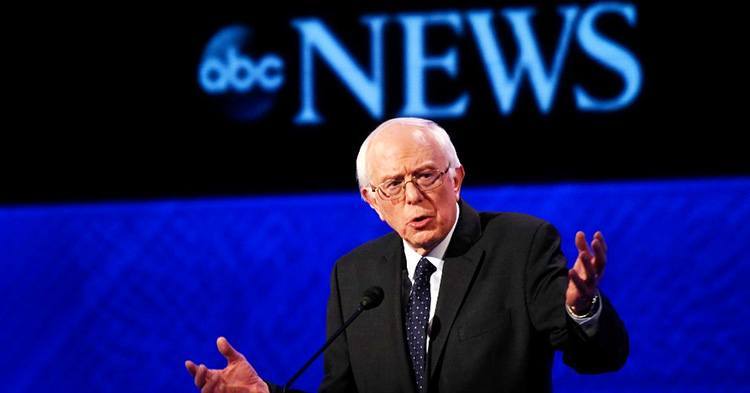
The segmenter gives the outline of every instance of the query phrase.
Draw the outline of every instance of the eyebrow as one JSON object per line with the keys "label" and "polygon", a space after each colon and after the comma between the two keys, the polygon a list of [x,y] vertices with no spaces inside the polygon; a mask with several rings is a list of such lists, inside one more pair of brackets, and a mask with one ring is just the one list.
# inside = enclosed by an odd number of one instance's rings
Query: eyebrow
{"label": "eyebrow", "polygon": [[[439,169],[439,166],[435,165],[432,163],[428,163],[419,166],[409,173],[413,173],[411,174],[427,169]],[[383,177],[381,181],[382,182],[401,177],[403,177],[406,175],[403,173],[399,173],[397,174],[390,174]]]}

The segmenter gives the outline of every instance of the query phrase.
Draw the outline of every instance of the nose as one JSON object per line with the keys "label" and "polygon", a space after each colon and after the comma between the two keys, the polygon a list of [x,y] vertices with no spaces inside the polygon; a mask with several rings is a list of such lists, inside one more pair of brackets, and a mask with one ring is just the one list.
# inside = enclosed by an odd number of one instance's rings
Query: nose
{"label": "nose", "polygon": [[417,187],[413,180],[409,180],[404,184],[405,202],[408,204],[414,204],[420,202],[424,197],[421,190]]}

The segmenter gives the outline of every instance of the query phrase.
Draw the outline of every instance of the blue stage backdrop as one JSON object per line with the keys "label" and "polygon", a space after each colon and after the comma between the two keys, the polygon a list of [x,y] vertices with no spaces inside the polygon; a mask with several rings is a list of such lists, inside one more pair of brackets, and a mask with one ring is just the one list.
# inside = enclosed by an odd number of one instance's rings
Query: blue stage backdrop
{"label": "blue stage backdrop", "polygon": [[[15,207],[0,207],[0,290],[0,379],[2,392],[190,392],[195,390],[182,362],[188,358],[219,368],[225,364],[215,348],[216,336],[225,335],[254,364],[263,377],[281,383],[324,341],[324,315],[330,269],[338,257],[361,243],[388,231],[355,192],[335,194],[195,200]],[[556,392],[706,392],[750,390],[748,362],[750,312],[746,304],[750,296],[748,249],[750,245],[750,178],[551,185],[465,189],[463,197],[477,209],[526,212],[554,222],[564,238],[566,256],[574,255],[574,231],[604,231],[611,249],[603,286],[631,331],[631,359],[620,373],[596,376],[579,376],[558,362],[553,375]],[[297,384],[313,392],[323,371],[319,361]]]}

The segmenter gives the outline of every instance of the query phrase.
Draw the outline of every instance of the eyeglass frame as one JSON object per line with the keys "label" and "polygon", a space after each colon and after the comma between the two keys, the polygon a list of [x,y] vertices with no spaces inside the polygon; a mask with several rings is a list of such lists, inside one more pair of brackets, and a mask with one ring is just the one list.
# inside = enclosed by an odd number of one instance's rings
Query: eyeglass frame
{"label": "eyeglass frame", "polygon": [[[452,167],[449,165],[446,169],[442,171],[438,170],[438,175],[434,183],[430,186],[431,188],[423,189],[419,184],[415,182],[414,177],[414,173],[411,174],[411,179],[403,182],[397,194],[387,197],[385,192],[383,191],[382,186],[387,183],[393,179],[386,180],[377,186],[375,186],[370,183],[368,185],[372,192],[377,193],[377,195],[386,200],[399,200],[405,193],[406,185],[411,182],[417,190],[424,192],[434,190],[442,185],[441,179]],[[438,181],[441,181],[438,185]]]}

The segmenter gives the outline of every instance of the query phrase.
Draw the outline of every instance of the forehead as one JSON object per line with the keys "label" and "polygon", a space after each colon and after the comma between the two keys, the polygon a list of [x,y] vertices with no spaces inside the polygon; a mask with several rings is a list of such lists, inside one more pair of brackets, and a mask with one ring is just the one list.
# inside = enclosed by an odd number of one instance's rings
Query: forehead
{"label": "forehead", "polygon": [[382,131],[374,137],[368,150],[368,170],[373,178],[399,174],[428,166],[439,166],[447,164],[447,158],[431,131],[416,126],[397,124]]}

